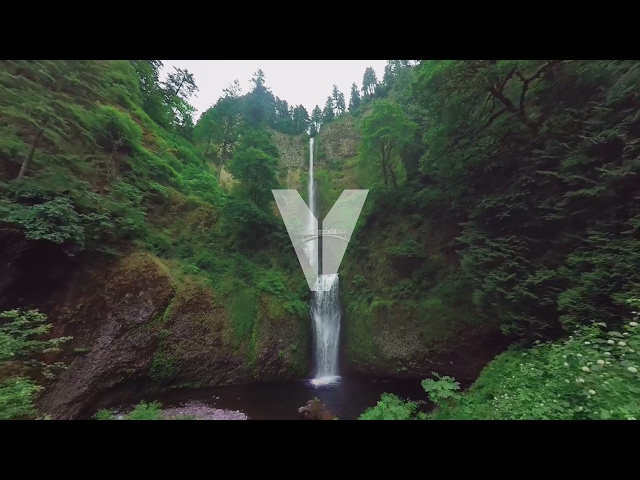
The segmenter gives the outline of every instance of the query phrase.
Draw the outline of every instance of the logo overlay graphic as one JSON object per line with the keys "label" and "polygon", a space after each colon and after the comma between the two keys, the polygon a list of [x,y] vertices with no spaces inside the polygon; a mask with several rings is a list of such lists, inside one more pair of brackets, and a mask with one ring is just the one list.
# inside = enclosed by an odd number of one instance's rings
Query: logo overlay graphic
{"label": "logo overlay graphic", "polygon": [[[318,279],[320,272],[325,275],[336,274],[350,240],[354,228],[368,194],[368,190],[344,190],[322,223],[322,230],[318,230],[318,221],[300,195],[297,190],[272,190],[275,199],[311,291],[318,291]],[[321,250],[318,249],[320,237],[322,239]],[[321,258],[321,270],[317,267]]]}

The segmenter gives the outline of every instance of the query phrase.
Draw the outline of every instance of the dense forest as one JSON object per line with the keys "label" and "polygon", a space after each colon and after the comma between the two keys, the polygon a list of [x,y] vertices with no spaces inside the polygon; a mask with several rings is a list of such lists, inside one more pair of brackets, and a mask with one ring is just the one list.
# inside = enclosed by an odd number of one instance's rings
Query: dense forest
{"label": "dense forest", "polygon": [[[306,378],[310,347],[309,290],[270,190],[295,187],[305,199],[310,136],[317,138],[317,180],[323,217],[345,188],[370,190],[341,268],[344,337],[340,352],[345,373],[419,379],[434,406],[427,411],[389,391],[360,419],[640,419],[638,308],[640,304],[640,182],[640,61],[610,60],[389,60],[380,80],[370,67],[350,90],[348,101],[335,85],[323,106],[310,111],[274,96],[261,69],[245,94],[236,80],[197,120],[189,101],[198,89],[193,74],[176,68],[161,79],[162,61],[4,61],[0,62],[0,419],[57,418],[110,417],[103,409],[116,395]],[[162,418],[155,408],[143,403],[130,418]]]}

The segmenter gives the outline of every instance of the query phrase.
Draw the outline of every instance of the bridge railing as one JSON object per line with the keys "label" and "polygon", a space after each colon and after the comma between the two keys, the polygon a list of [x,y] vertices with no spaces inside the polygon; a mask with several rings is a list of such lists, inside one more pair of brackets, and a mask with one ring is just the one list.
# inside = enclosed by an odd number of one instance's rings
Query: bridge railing
{"label": "bridge railing", "polygon": [[305,231],[299,231],[296,235],[304,236],[308,236],[331,235],[344,235],[349,232],[345,229],[323,229],[325,230]]}

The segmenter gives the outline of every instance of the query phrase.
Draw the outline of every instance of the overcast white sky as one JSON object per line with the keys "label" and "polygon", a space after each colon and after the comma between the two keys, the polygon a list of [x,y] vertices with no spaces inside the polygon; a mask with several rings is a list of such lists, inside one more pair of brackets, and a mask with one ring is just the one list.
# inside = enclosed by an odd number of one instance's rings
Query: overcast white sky
{"label": "overcast white sky", "polygon": [[237,79],[242,87],[242,95],[250,90],[250,81],[254,72],[261,68],[265,74],[266,86],[270,88],[273,94],[294,106],[302,104],[310,114],[316,104],[323,108],[327,97],[331,94],[333,84],[336,84],[345,97],[348,106],[351,84],[355,82],[360,89],[365,69],[370,66],[374,68],[377,78],[381,81],[387,60],[162,60],[164,67],[161,73],[161,79],[175,67],[185,69],[193,74],[199,89],[197,97],[192,97],[190,102],[197,110],[196,119],[220,97],[224,88]]}

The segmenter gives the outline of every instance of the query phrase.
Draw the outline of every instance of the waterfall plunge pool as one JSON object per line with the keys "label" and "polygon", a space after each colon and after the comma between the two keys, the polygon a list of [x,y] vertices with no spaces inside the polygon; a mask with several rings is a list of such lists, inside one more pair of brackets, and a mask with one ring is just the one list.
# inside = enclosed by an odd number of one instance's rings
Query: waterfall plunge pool
{"label": "waterfall plunge pool", "polygon": [[[163,393],[132,399],[134,404],[142,400],[149,402],[157,400],[162,403],[163,408],[180,407],[190,402],[197,402],[219,409],[239,411],[247,415],[249,420],[304,420],[303,415],[298,412],[298,408],[304,406],[308,400],[318,397],[334,415],[343,420],[355,420],[368,408],[375,406],[383,393],[391,393],[406,400],[418,401],[422,407],[431,406],[426,393],[421,386],[421,380],[387,379],[352,377],[333,377],[331,378],[217,387],[198,390],[186,390],[178,389]],[[123,411],[132,409],[132,402],[125,405],[115,405],[111,407]]]}

